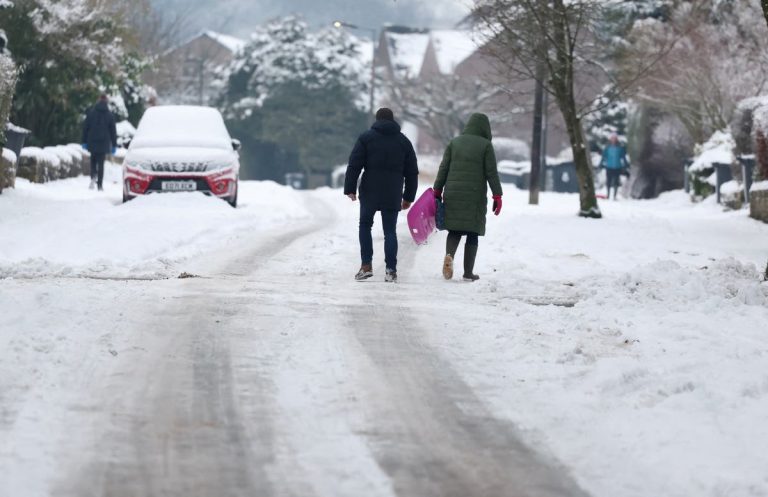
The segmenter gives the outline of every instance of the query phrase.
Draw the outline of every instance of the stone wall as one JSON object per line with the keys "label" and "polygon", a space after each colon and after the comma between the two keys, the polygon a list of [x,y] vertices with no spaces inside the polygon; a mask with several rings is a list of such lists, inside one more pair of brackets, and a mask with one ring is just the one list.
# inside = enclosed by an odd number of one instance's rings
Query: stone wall
{"label": "stone wall", "polygon": [[750,194],[750,216],[755,219],[768,223],[768,190],[753,190]]}

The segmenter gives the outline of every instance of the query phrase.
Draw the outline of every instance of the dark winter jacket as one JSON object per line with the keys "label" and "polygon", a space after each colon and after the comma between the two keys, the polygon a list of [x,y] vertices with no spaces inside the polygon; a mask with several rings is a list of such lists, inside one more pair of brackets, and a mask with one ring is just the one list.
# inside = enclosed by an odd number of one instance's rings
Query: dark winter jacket
{"label": "dark winter jacket", "polygon": [[109,110],[107,102],[99,101],[93,108],[88,111],[83,127],[82,139],[82,143],[86,144],[90,153],[94,154],[109,154],[112,148],[117,146],[117,137],[115,120],[113,114]]}
{"label": "dark winter jacket", "polygon": [[358,139],[350,156],[346,173],[344,193],[347,195],[356,193],[359,175],[363,172],[359,190],[360,201],[370,208],[378,210],[400,210],[403,200],[413,203],[417,190],[419,173],[414,148],[406,136],[400,132],[400,127],[396,122],[388,120],[378,120],[373,124],[372,128],[361,135]]}
{"label": "dark winter jacket", "polygon": [[475,233],[483,236],[486,230],[487,188],[489,184],[493,195],[502,195],[502,189],[497,169],[495,154],[491,141],[492,137],[489,119],[485,114],[472,114],[463,134],[452,140],[446,149],[440,166],[434,188],[444,190],[443,195],[445,206],[445,225],[447,230]]}

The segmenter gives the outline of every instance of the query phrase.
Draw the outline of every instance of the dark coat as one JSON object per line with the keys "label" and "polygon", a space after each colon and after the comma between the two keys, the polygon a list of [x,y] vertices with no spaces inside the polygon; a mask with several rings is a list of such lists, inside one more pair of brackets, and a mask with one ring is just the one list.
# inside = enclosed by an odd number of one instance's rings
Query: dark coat
{"label": "dark coat", "polygon": [[359,175],[363,172],[359,190],[360,201],[370,208],[378,210],[400,210],[403,200],[413,203],[417,190],[419,173],[415,151],[411,143],[405,135],[401,133],[400,127],[396,122],[388,120],[377,120],[371,129],[360,135],[350,156],[345,178],[344,194],[356,194]]}
{"label": "dark coat", "polygon": [[489,184],[493,195],[502,195],[502,189],[497,169],[495,154],[491,141],[492,136],[488,117],[483,114],[473,114],[462,134],[450,142],[445,151],[434,186],[435,189],[444,189],[443,196],[445,207],[445,226],[447,230],[475,233],[483,236],[486,230],[487,190]]}
{"label": "dark coat", "polygon": [[88,111],[83,127],[82,139],[82,143],[87,145],[88,151],[94,154],[109,154],[113,147],[117,147],[117,138],[115,118],[110,111],[106,102],[100,101],[93,108]]}

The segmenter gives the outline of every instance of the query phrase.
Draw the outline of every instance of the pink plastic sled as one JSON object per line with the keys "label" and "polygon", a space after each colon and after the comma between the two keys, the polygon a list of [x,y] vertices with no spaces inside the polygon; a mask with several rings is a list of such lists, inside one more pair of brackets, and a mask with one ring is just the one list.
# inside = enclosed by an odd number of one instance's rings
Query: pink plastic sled
{"label": "pink plastic sled", "polygon": [[436,201],[433,189],[429,187],[411,207],[407,215],[407,219],[411,235],[418,246],[427,242],[427,238],[436,230]]}

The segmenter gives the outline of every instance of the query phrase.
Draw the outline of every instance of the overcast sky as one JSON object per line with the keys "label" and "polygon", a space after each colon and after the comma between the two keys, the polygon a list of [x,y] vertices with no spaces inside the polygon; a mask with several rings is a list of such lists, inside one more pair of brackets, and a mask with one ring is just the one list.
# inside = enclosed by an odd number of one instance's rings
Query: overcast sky
{"label": "overcast sky", "polygon": [[281,15],[300,14],[313,26],[329,25],[333,20],[339,19],[365,27],[380,28],[383,24],[388,23],[420,27],[450,28],[468,14],[473,0],[154,0],[159,8],[182,11],[189,10],[192,24],[190,31],[209,29],[246,37],[255,26],[267,20]]}

